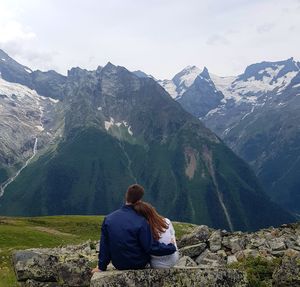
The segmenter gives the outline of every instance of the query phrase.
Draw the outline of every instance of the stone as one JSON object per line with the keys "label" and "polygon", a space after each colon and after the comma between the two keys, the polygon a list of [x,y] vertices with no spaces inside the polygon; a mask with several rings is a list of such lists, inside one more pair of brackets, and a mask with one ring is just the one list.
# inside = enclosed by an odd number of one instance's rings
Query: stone
{"label": "stone", "polygon": [[80,287],[89,286],[91,277],[91,266],[96,266],[97,258],[96,250],[91,248],[89,243],[85,244],[73,246],[67,246],[62,248],[42,249],[31,249],[23,251],[18,251],[12,254],[13,263],[16,275],[18,281],[21,282],[23,287],[50,287],[65,286]]}
{"label": "stone", "polygon": [[226,258],[227,256],[226,252],[225,251],[221,249],[222,250],[218,250],[217,252],[217,256],[218,255],[222,258]]}
{"label": "stone", "polygon": [[185,235],[181,238],[181,239],[177,244],[179,248],[185,247],[186,246],[193,245],[206,242],[209,239],[211,232],[207,226],[205,225],[199,225],[201,226],[197,226],[192,233]]}
{"label": "stone", "polygon": [[247,282],[245,274],[243,272],[232,269],[212,269],[190,268],[173,268],[169,269],[151,269],[139,270],[117,271],[109,271],[96,273],[92,276],[90,287],[133,287],[189,287],[193,286],[202,287],[223,286],[240,287],[247,286]]}
{"label": "stone", "polygon": [[243,261],[241,260],[245,259],[245,255],[243,251],[239,251],[235,253],[235,255],[238,261]]}
{"label": "stone", "polygon": [[39,281],[47,281],[51,282],[56,280],[55,278],[56,268],[58,261],[58,257],[51,255],[41,254],[36,251],[27,250],[25,251],[18,251],[13,253],[12,257],[16,276],[18,281],[26,281],[27,279],[31,279]]}
{"label": "stone", "polygon": [[185,256],[181,257],[178,261],[176,265],[176,267],[196,267],[197,265],[195,261],[193,259],[188,256]]}
{"label": "stone", "polygon": [[265,238],[261,238],[256,236],[253,238],[251,238],[249,243],[247,247],[250,249],[258,248],[258,247],[262,246],[266,246],[266,240]]}
{"label": "stone", "polygon": [[232,264],[238,262],[238,261],[235,255],[231,255],[227,257],[227,264]]}
{"label": "stone", "polygon": [[252,249],[246,249],[242,251],[245,257],[245,258],[252,257],[256,257],[260,256],[260,254],[258,250]]}
{"label": "stone", "polygon": [[207,247],[206,243],[201,243],[199,244],[194,245],[190,246],[187,246],[180,249],[179,250],[180,255],[183,256],[196,257],[200,255],[206,248]]}
{"label": "stone", "polygon": [[277,238],[270,240],[268,243],[272,251],[282,251],[286,249],[286,246],[283,238]]}
{"label": "stone", "polygon": [[225,264],[225,259],[220,256],[216,254],[211,252],[210,250],[206,249],[202,254],[197,257],[195,261],[196,261],[197,264],[202,266],[204,265],[216,267],[214,266],[224,266]]}
{"label": "stone", "polygon": [[280,287],[300,286],[300,257],[299,252],[295,253],[288,251],[290,252],[286,252],[282,259],[282,261],[279,267],[274,271],[273,276],[273,286]]}
{"label": "stone", "polygon": [[209,239],[208,238],[209,244],[209,249],[213,252],[215,252],[221,249],[222,245],[222,240],[221,231],[219,230],[217,230],[213,232],[212,233]]}
{"label": "stone", "polygon": [[242,239],[244,238],[238,237],[232,237],[234,238],[230,238],[229,243],[229,244],[231,251],[233,254],[244,249],[246,245],[244,240]]}
{"label": "stone", "polygon": [[24,287],[60,287],[57,282],[41,282],[33,280],[26,280],[25,282],[21,282],[21,286]]}
{"label": "stone", "polygon": [[72,259],[65,262],[61,263],[57,266],[57,282],[65,286],[79,287],[83,287],[88,286],[91,278],[91,270],[92,270],[89,265],[89,262],[84,258],[80,258],[76,259]]}

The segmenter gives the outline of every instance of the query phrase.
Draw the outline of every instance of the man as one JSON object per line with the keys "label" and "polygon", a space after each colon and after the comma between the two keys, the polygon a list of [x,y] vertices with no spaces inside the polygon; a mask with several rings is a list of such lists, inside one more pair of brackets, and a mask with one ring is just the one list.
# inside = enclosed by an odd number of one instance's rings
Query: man
{"label": "man", "polygon": [[162,256],[171,254],[176,251],[176,247],[171,243],[167,245],[154,240],[151,233],[150,227],[145,218],[137,214],[133,208],[133,205],[137,202],[141,200],[144,194],[144,188],[138,184],[134,184],[129,186],[125,196],[126,203],[123,207],[110,214],[104,219],[101,230],[100,251],[98,265],[92,272],[105,271],[110,261],[118,270],[135,269],[144,269],[150,260],[150,255]]}

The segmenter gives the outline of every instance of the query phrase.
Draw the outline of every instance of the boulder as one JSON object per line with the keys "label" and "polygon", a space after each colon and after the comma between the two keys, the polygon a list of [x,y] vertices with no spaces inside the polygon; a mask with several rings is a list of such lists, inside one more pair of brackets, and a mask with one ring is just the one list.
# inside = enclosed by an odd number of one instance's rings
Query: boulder
{"label": "boulder", "polygon": [[176,265],[176,267],[196,267],[197,265],[195,261],[191,258],[188,256],[185,256],[181,257],[178,261]]}
{"label": "boulder", "polygon": [[207,225],[200,225],[195,228],[192,233],[184,235],[178,243],[178,247],[181,248],[186,246],[193,245],[200,243],[206,242],[209,239],[211,232]]}
{"label": "boulder", "polygon": [[85,249],[86,253],[91,253],[85,245],[81,248],[74,246],[78,253],[71,253],[72,248],[66,249],[67,248],[57,249],[34,249],[14,252],[12,257],[16,276],[18,281],[22,282],[22,286],[31,287],[35,287],[44,286],[42,287],[67,286],[78,287],[89,286],[91,275],[91,269],[90,264],[95,257],[84,257],[80,252]]}
{"label": "boulder", "polygon": [[190,246],[187,246],[180,249],[179,250],[180,255],[183,256],[196,257],[200,255],[206,248],[207,247],[206,243],[201,243],[199,244],[194,245]]}
{"label": "boulder", "polygon": [[202,287],[218,286],[237,287],[247,286],[247,282],[244,273],[233,269],[212,269],[190,268],[173,268],[169,269],[151,269],[139,270],[117,271],[111,271],[101,272],[94,274],[91,280],[91,287],[114,287],[118,286],[123,287],[180,287],[189,287],[193,286]]}
{"label": "boulder", "polygon": [[56,271],[56,267],[58,263],[58,257],[52,255],[48,255],[41,253],[37,251],[26,250],[24,251],[18,251],[13,253],[12,257],[16,276],[18,281],[25,281],[28,279],[45,282],[51,282],[56,281],[55,275]]}
{"label": "boulder", "polygon": [[296,251],[288,250],[283,257],[280,266],[274,271],[273,276],[273,286],[280,287],[293,287],[300,286],[300,253]]}
{"label": "boulder", "polygon": [[203,253],[196,258],[196,260],[195,260],[198,265],[204,266],[204,265],[212,267],[219,266],[224,266],[226,262],[225,262],[224,258],[223,258],[219,255],[211,252],[210,250],[206,249]]}
{"label": "boulder", "polygon": [[235,254],[235,253],[244,249],[245,249],[246,245],[246,241],[245,238],[239,236],[235,236],[237,237],[230,238],[229,242],[229,246],[230,248],[232,253]]}
{"label": "boulder", "polygon": [[238,262],[238,261],[235,255],[231,255],[227,257],[227,264],[232,264]]}
{"label": "boulder", "polygon": [[212,252],[216,252],[221,249],[222,245],[222,240],[221,231],[219,230],[217,230],[213,232],[212,233],[209,239],[208,238],[209,244],[209,248]]}
{"label": "boulder", "polygon": [[277,238],[270,240],[268,243],[272,251],[282,251],[286,249],[286,244],[285,246],[284,238]]}

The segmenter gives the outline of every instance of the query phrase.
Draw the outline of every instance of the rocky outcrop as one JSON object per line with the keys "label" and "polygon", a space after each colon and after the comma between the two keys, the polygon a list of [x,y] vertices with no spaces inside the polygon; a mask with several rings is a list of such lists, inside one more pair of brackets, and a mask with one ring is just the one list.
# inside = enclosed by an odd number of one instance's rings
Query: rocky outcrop
{"label": "rocky outcrop", "polygon": [[230,287],[239,286],[239,287],[246,286],[246,280],[244,274],[238,270],[222,269],[181,268],[173,268],[171,269],[150,269],[140,270],[118,271],[111,271],[98,273],[94,275],[91,281],[91,287],[114,287],[116,286],[129,287],[133,286],[138,287],[167,287],[171,286],[176,287],[186,287],[195,286],[199,287],[216,286],[226,286]]}
{"label": "rocky outcrop", "polygon": [[118,271],[109,265],[108,271],[95,274],[91,277],[91,268],[95,266],[97,261],[96,242],[88,242],[82,245],[50,249],[34,249],[15,252],[13,256],[13,261],[17,278],[25,287],[46,286],[90,286],[94,287],[111,286],[230,286],[253,286],[244,261],[260,259],[256,262],[273,265],[271,269],[267,266],[269,277],[263,279],[274,286],[300,286],[300,224],[295,224],[283,225],[279,228],[273,228],[265,229],[252,233],[235,232],[231,233],[224,230],[214,230],[204,226],[196,226],[191,233],[184,235],[178,243],[180,258],[176,266],[170,269],[153,269]]}
{"label": "rocky outcrop", "polygon": [[44,286],[42,287],[67,286],[80,287],[89,286],[91,277],[91,267],[96,266],[97,258],[96,247],[95,243],[89,242],[78,246],[70,246],[61,248],[45,249],[33,249],[22,251],[18,251],[13,254],[13,262],[17,279],[21,284],[22,287],[35,287]]}

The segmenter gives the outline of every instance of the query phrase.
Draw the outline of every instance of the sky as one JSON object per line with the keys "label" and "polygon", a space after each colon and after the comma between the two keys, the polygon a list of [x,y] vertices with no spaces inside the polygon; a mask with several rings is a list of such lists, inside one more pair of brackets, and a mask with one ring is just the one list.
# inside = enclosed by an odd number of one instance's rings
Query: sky
{"label": "sky", "polygon": [[241,74],[248,65],[258,62],[283,60],[292,57],[300,61],[300,0],[104,0],[0,0],[0,48],[21,63],[33,69],[48,70],[53,69],[65,75],[71,67],[79,67],[91,70],[104,65],[109,61],[116,65],[124,66],[130,70],[141,70],[159,79],[170,79],[187,65],[195,65],[200,68],[207,67],[210,72],[222,76]]}

